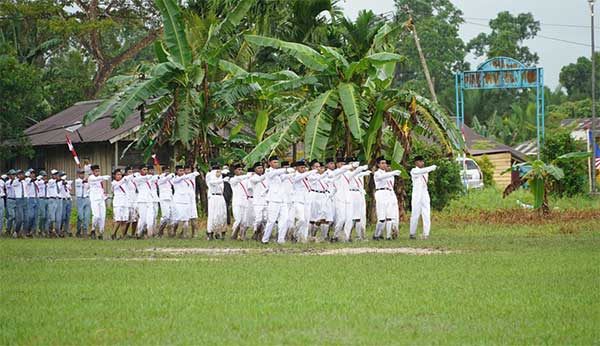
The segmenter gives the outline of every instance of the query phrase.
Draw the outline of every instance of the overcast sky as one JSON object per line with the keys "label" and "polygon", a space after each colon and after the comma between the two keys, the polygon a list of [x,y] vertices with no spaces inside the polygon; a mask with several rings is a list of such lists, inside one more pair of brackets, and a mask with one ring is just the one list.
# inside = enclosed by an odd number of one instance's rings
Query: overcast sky
{"label": "overcast sky", "polygon": [[[591,52],[590,43],[590,12],[587,0],[450,0],[463,12],[466,23],[462,25],[460,32],[462,39],[466,42],[481,32],[489,32],[487,25],[490,19],[495,17],[498,12],[507,10],[514,14],[526,12],[531,12],[536,20],[541,22],[541,30],[536,38],[526,42],[527,46],[540,57],[540,66],[544,67],[546,85],[553,89],[558,85],[558,80],[561,67],[565,65],[576,61],[579,56],[590,56]],[[394,0],[342,0],[341,4],[347,17],[355,18],[360,9],[370,9],[377,13],[382,13],[394,10]],[[475,68],[483,59],[475,60],[471,56],[469,60]],[[576,42],[581,45],[558,41],[556,39]],[[600,27],[600,18],[597,18],[596,28]],[[600,5],[596,5],[596,12],[600,14]],[[600,35],[600,30],[596,29],[596,35]],[[586,27],[568,27],[573,25]]]}

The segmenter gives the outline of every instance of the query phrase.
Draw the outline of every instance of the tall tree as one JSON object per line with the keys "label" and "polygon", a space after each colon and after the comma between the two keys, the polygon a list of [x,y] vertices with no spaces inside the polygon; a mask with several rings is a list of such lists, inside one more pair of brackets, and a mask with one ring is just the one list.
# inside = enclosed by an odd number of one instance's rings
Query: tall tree
{"label": "tall tree", "polygon": [[[158,37],[162,29],[151,0],[38,0],[34,1],[20,0],[10,0],[3,3],[0,9],[0,13],[9,19],[0,29],[6,40],[15,42],[18,55],[29,59],[37,57],[39,62],[44,63],[44,56],[54,48],[67,47],[82,49],[96,64],[92,85],[86,92],[86,97],[96,98],[106,81],[119,66],[133,58]],[[14,34],[8,29],[13,29]]]}
{"label": "tall tree", "polygon": [[[559,78],[560,83],[567,91],[569,100],[576,101],[591,97],[591,75],[592,67],[591,60],[586,57],[579,57],[576,62],[563,66],[560,73]],[[596,65],[596,83],[600,82],[600,66]],[[596,52],[596,59],[600,59],[600,53]],[[596,97],[600,97],[600,91],[596,90]]]}
{"label": "tall tree", "polygon": [[490,20],[489,25],[491,29],[491,33],[481,33],[470,41],[467,46],[468,50],[473,52],[476,57],[484,56],[490,58],[501,56],[513,57],[526,65],[536,65],[539,61],[539,56],[524,45],[524,41],[535,37],[540,30],[540,22],[535,20],[531,13],[522,13],[515,16],[507,11],[499,12],[495,19]]}
{"label": "tall tree", "polygon": [[[411,14],[420,40],[420,44],[424,53],[438,97],[438,101],[446,108],[452,110],[454,105],[454,78],[453,73],[466,68],[465,58],[466,54],[465,44],[459,35],[459,27],[463,22],[463,13],[448,0],[434,0],[430,1],[412,0],[395,0],[396,14],[395,21],[399,23],[405,23]],[[414,41],[407,33],[405,38],[399,41],[400,49],[407,58],[406,63],[400,66],[397,72],[397,80],[408,88],[425,95],[430,94],[426,84],[424,73]]]}

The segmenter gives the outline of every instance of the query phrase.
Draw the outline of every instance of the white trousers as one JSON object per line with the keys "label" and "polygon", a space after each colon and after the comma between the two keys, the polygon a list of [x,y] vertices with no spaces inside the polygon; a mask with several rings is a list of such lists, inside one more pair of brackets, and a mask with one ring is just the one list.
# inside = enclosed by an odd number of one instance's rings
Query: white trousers
{"label": "white trousers", "polygon": [[267,207],[268,206],[260,204],[262,205],[253,205],[253,227],[255,231],[259,228],[260,225],[266,225],[267,221]]}
{"label": "white trousers", "polygon": [[293,202],[290,207],[290,211],[288,217],[289,221],[287,229],[294,229],[295,237],[300,241],[305,243],[308,239],[308,220],[306,214],[306,208],[305,203],[301,202]]}
{"label": "white trousers", "polygon": [[419,217],[422,217],[423,223],[423,235],[428,236],[430,232],[430,225],[431,227],[430,218],[430,205],[429,200],[422,201],[416,201],[412,203],[412,207],[410,223],[410,235],[416,235],[417,228],[419,220]]}
{"label": "white trousers", "polygon": [[173,212],[173,201],[171,200],[162,200],[160,201],[160,205],[161,215],[160,224],[167,223],[174,223]]}
{"label": "white trousers", "polygon": [[92,230],[98,230],[99,234],[103,234],[105,226],[106,212],[106,205],[105,200],[91,200],[92,226]]}
{"label": "white trousers", "polygon": [[223,195],[208,195],[208,207],[207,230],[208,233],[219,232],[225,232],[226,228],[227,216],[227,209],[225,201]]}
{"label": "white trousers", "polygon": [[347,211],[350,206],[345,200],[338,199],[334,199],[335,216],[334,227],[334,238],[339,238],[346,222],[347,222]]}
{"label": "white trousers", "polygon": [[138,236],[142,235],[144,229],[147,229],[148,236],[152,236],[154,233],[154,225],[156,216],[154,207],[152,202],[137,202],[138,210],[138,217],[137,232]]}
{"label": "white trousers", "polygon": [[288,215],[288,211],[285,203],[281,202],[268,202],[267,209],[267,222],[262,240],[263,244],[269,242],[272,232],[276,222],[277,222],[278,226],[278,243],[284,243],[287,230]]}
{"label": "white trousers", "polygon": [[233,224],[232,229],[236,229],[239,227],[246,228],[252,226],[252,207],[247,204],[249,203],[245,203],[236,203],[232,204],[232,212],[234,220]]}

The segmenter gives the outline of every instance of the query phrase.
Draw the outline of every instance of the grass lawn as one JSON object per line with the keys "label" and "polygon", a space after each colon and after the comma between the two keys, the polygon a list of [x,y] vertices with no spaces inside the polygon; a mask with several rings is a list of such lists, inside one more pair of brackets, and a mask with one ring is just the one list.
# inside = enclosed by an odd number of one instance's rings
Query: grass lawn
{"label": "grass lawn", "polygon": [[[258,345],[275,344],[305,345],[322,344],[347,345],[433,344],[534,344],[587,345],[600,343],[600,228],[598,220],[545,223],[541,225],[514,226],[511,220],[490,224],[475,222],[455,222],[443,214],[436,214],[431,241],[409,241],[406,235],[395,241],[343,244],[269,245],[279,251],[267,253],[255,242],[214,241],[210,243],[204,240],[95,241],[76,239],[0,239],[0,345],[41,345],[134,344]],[[398,254],[317,255],[318,250],[342,247],[423,247],[446,250],[450,253],[417,256]],[[219,248],[251,248],[248,254],[176,254],[147,250],[164,247]]]}

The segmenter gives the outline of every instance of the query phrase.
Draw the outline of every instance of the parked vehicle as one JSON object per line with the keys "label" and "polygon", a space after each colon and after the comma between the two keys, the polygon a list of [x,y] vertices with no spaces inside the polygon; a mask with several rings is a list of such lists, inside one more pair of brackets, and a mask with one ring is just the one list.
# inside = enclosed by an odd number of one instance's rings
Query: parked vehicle
{"label": "parked vehicle", "polygon": [[467,189],[478,188],[484,188],[483,176],[482,172],[480,168],[474,159],[459,157],[455,160],[460,166],[461,179],[463,183]]}

